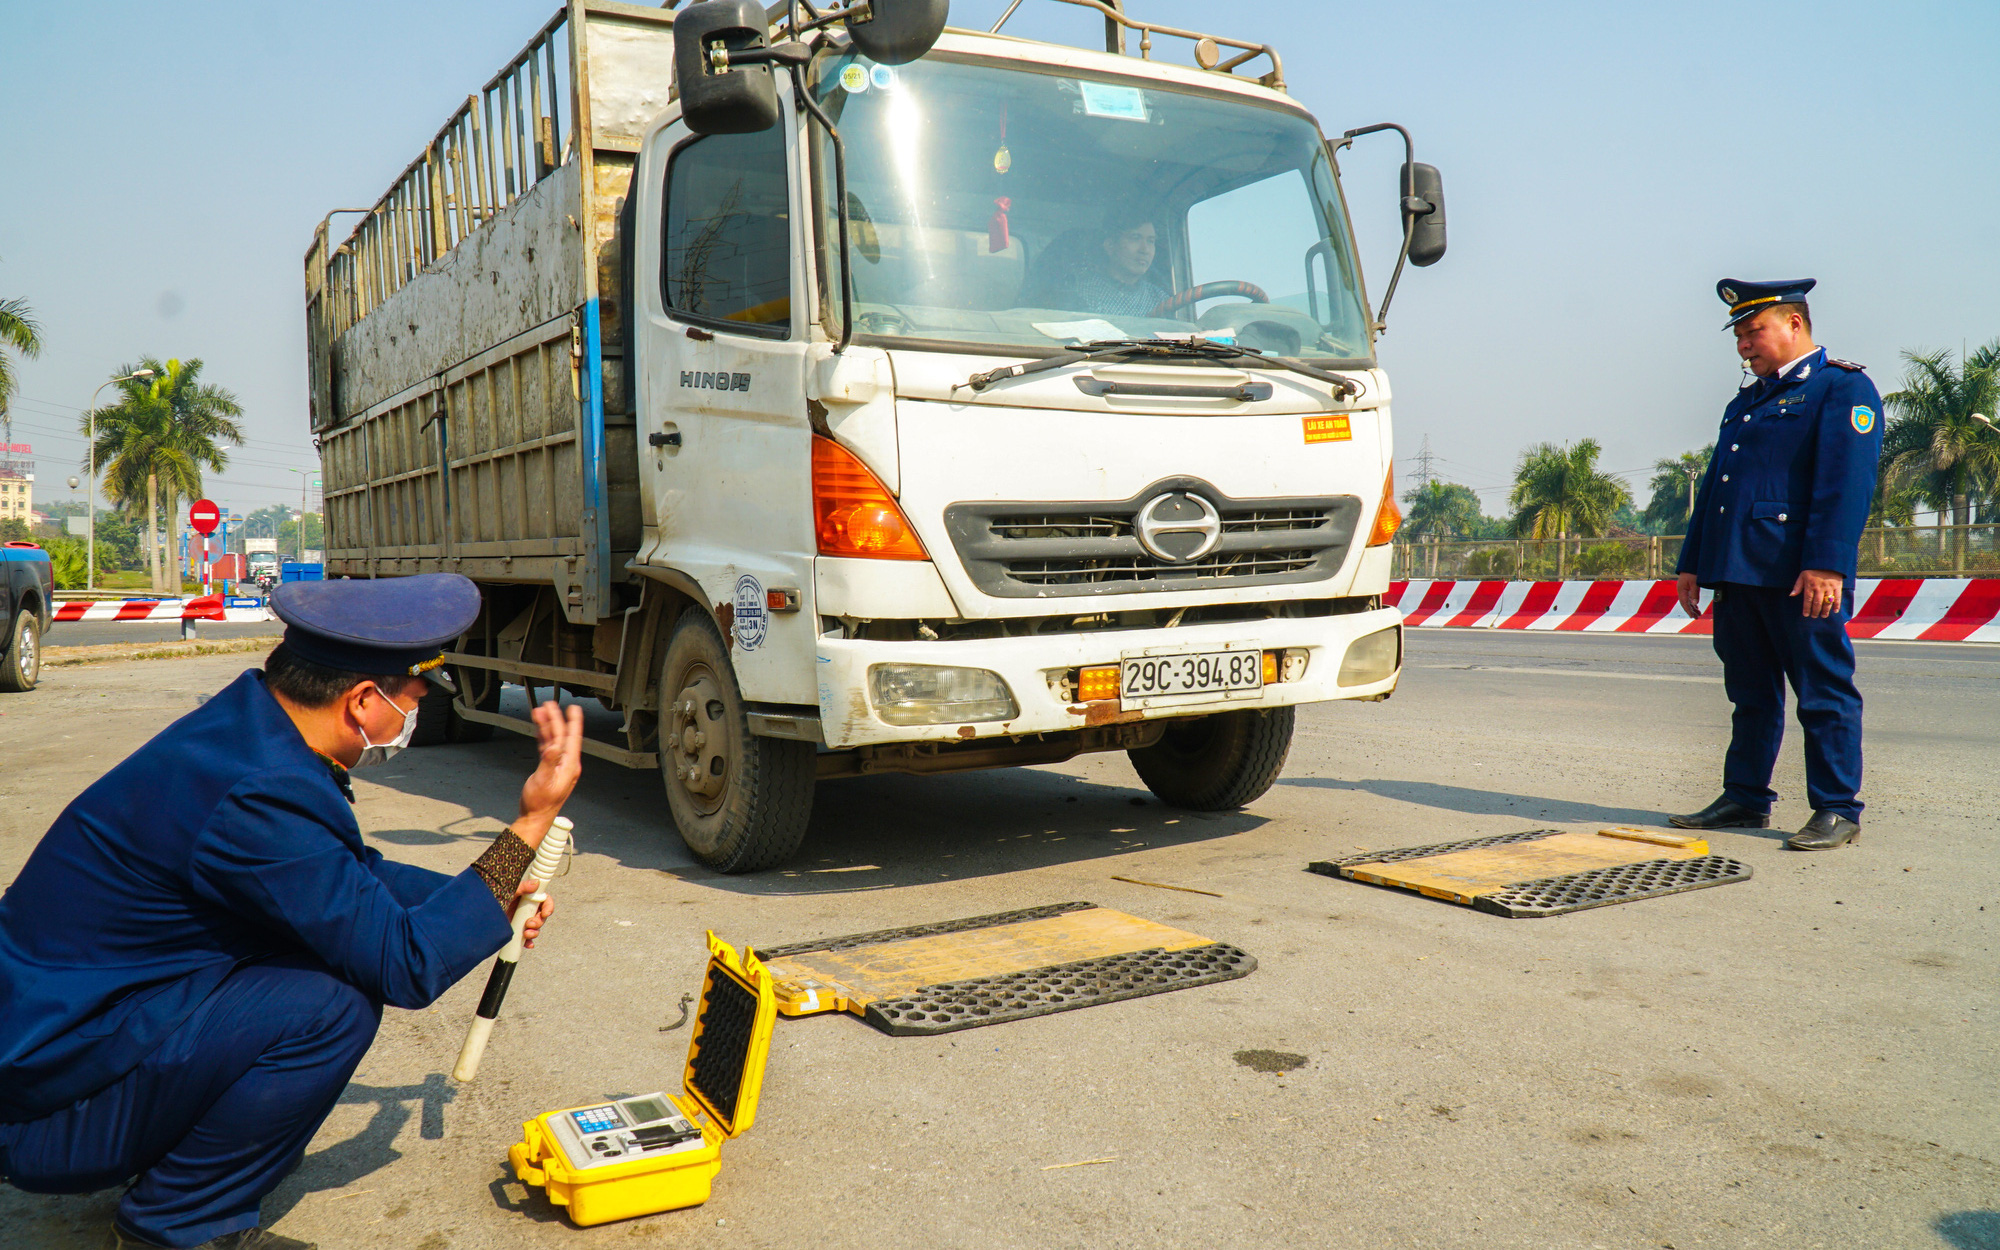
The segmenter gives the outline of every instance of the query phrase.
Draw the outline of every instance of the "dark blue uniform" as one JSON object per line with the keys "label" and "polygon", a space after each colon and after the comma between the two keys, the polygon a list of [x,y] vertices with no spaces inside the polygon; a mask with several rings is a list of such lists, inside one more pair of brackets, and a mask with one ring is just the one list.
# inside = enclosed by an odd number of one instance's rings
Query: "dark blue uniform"
{"label": "dark blue uniform", "polygon": [[[1677,570],[1716,590],[1713,644],[1724,665],[1726,693],[1735,706],[1732,739],[1724,768],[1724,798],[1767,814],[1775,797],[1769,782],[1783,734],[1784,682],[1791,681],[1806,742],[1808,798],[1814,810],[1860,819],[1862,700],[1854,684],[1854,652],[1845,627],[1852,608],[1858,544],[1872,500],[1882,441],[1881,397],[1859,366],[1828,358],[1822,348],[1774,379],[1759,379],[1741,390],[1725,410],[1714,454],[1696,499]],[[1846,583],[1839,608],[1825,619],[1808,618],[1790,591],[1803,568],[1841,573]]]}
{"label": "dark blue uniform", "polygon": [[366,845],[330,764],[309,747],[256,672],[248,672],[92,785],[60,815],[0,902],[0,1173],[21,1189],[74,1193],[139,1178],[120,1204],[120,1224],[158,1244],[186,1247],[257,1223],[257,1204],[297,1161],[372,1040],[382,1005],[422,1008],[509,940],[509,920],[488,884],[470,869],[454,877],[386,860]]}

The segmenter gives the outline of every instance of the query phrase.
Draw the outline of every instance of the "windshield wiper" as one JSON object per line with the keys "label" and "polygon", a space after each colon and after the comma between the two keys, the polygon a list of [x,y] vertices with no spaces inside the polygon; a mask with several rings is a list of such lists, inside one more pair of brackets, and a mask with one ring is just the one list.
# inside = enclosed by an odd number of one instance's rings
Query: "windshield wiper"
{"label": "windshield wiper", "polygon": [[1089,361],[1117,359],[1248,360],[1294,372],[1333,385],[1337,398],[1346,399],[1360,395],[1364,388],[1359,381],[1328,371],[1266,354],[1260,350],[1207,340],[1120,339],[1095,341],[1023,364],[1005,366],[971,375],[963,385],[979,393],[998,382]]}

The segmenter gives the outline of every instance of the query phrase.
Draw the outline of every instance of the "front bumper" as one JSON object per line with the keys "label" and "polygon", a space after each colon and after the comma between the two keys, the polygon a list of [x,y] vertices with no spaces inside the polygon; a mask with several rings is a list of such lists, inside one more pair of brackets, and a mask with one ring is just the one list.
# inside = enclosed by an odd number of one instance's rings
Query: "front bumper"
{"label": "front bumper", "polygon": [[[924,642],[888,642],[822,637],[817,641],[817,684],[824,744],[833,749],[918,741],[956,742],[1074,730],[1090,726],[1383,695],[1394,688],[1400,670],[1367,685],[1340,686],[1337,679],[1349,644],[1369,634],[1401,625],[1401,613],[1392,607],[1350,614],[1197,625],[1171,629],[1110,630],[1013,638]],[[1126,709],[1114,701],[1085,704],[1061,697],[1056,682],[1077,667],[1118,662],[1122,654],[1165,649],[1194,652],[1253,646],[1261,650],[1304,648],[1309,654],[1303,678],[1266,684],[1260,692]],[[868,667],[884,661],[983,668],[1000,674],[1019,703],[1019,715],[1006,721],[922,726],[891,726],[877,715],[868,696]]]}

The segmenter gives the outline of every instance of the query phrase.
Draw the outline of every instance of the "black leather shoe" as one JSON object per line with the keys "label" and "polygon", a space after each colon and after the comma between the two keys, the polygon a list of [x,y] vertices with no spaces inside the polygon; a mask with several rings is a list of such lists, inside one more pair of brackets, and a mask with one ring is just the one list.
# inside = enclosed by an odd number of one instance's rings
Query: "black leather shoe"
{"label": "black leather shoe", "polygon": [[1818,811],[1796,834],[1786,840],[1787,849],[1804,851],[1815,851],[1836,849],[1851,842],[1858,842],[1861,832],[1860,824],[1830,811]]}
{"label": "black leather shoe", "polygon": [[1768,813],[1761,813],[1724,797],[1720,797],[1707,807],[1695,813],[1669,816],[1670,822],[1677,827],[1691,829],[1747,828],[1769,828],[1770,820]]}

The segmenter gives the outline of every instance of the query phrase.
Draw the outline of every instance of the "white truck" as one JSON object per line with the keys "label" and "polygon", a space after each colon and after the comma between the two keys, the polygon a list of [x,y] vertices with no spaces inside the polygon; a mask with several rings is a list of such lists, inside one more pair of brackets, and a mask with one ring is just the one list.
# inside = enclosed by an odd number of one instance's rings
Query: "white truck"
{"label": "white truck", "polygon": [[[863,0],[844,10],[717,0],[675,10],[571,0],[445,126],[372,208],[342,238],[323,220],[305,258],[312,416],[323,465],[329,577],[461,572],[482,588],[484,611],[453,654],[459,697],[425,708],[417,741],[470,741],[529,724],[500,708],[503,683],[602,700],[592,755],[662,772],[671,822],[699,860],[727,873],[777,865],[800,846],[817,781],[878,772],[933,773],[1063,761],[1081,752],[1123,750],[1156,796],[1191,809],[1239,807],[1275,782],[1300,703],[1388,697],[1401,667],[1400,613],[1384,604],[1395,527],[1389,395],[1335,160],[1360,129],[1331,144],[1285,89],[1278,54],[1266,45],[1149,24],[1102,0],[1072,0],[1105,15],[1103,52],[946,27],[944,0]],[[1443,202],[1435,169],[1405,160],[1398,273],[1444,253]],[[1186,48],[1191,65],[1154,59],[1154,40]]]}

